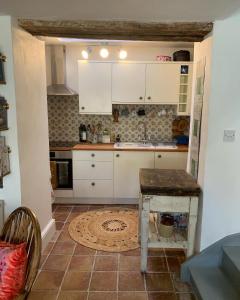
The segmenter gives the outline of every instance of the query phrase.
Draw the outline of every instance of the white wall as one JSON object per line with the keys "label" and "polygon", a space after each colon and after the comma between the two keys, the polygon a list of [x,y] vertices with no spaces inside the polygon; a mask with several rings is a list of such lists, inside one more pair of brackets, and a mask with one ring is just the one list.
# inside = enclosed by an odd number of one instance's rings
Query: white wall
{"label": "white wall", "polygon": [[6,97],[10,106],[8,113],[9,119],[9,130],[3,132],[12,151],[10,155],[11,174],[4,177],[4,187],[0,191],[0,198],[5,200],[6,206],[6,216],[16,208],[20,206],[27,206],[35,212],[40,223],[43,238],[45,243],[50,239],[55,229],[55,225],[52,219],[51,208],[50,172],[49,161],[48,127],[47,108],[46,81],[45,56],[45,44],[17,27],[14,20],[9,17],[0,17],[0,51],[7,56],[7,61],[5,64],[7,85],[0,85],[0,94]]}
{"label": "white wall", "polygon": [[11,212],[17,207],[20,206],[21,200],[20,172],[19,163],[19,159],[18,140],[17,136],[18,128],[17,130],[16,109],[16,97],[15,90],[14,67],[13,57],[12,38],[12,28],[11,17],[5,16],[0,18],[0,52],[7,56],[7,61],[4,65],[7,85],[0,85],[0,95],[5,97],[8,102],[10,107],[8,111],[8,120],[9,130],[1,132],[1,135],[6,137],[6,143],[11,147],[10,161],[11,173],[3,178],[3,182],[4,186],[3,189],[0,189],[0,198],[5,200],[5,212],[6,216]]}
{"label": "white wall", "polygon": [[36,213],[42,228],[45,228],[52,218],[51,213],[51,196],[50,179],[49,156],[48,122],[47,111],[46,81],[45,54],[45,44],[21,29],[14,27],[13,34],[14,62],[14,70],[16,82],[17,112],[18,137],[19,143],[20,171],[21,177],[22,199],[22,205],[29,207]]}
{"label": "white wall", "polygon": [[[240,209],[240,161],[239,157],[240,149],[240,101],[239,97],[240,83],[240,78],[239,74],[240,66],[240,37],[239,33],[240,23],[240,14],[222,21],[215,22],[213,34],[212,64],[211,79],[211,88],[208,106],[208,113],[204,112],[208,117],[208,129],[206,154],[205,158],[204,175],[200,177],[203,182],[203,201],[202,222],[201,249],[230,234],[240,232],[240,219],[239,215]],[[223,135],[224,129],[236,129],[236,138],[235,142],[223,142]]]}
{"label": "white wall", "polygon": [[[189,48],[185,47],[184,48],[151,46],[147,46],[143,45],[135,46],[124,45],[124,42],[122,47],[114,46],[107,46],[110,53],[108,59],[105,59],[105,61],[114,61],[119,60],[118,55],[119,51],[121,48],[125,49],[128,53],[127,60],[138,61],[155,61],[157,55],[167,55],[172,56],[175,51],[183,49],[189,50],[193,57],[193,47]],[[67,83],[68,87],[69,87],[75,91],[78,91],[78,76],[77,61],[83,59],[81,55],[81,51],[87,48],[82,46],[76,45],[66,45],[66,71]],[[89,60],[104,60],[99,56],[99,52],[102,47],[98,46],[92,48],[92,52]]]}

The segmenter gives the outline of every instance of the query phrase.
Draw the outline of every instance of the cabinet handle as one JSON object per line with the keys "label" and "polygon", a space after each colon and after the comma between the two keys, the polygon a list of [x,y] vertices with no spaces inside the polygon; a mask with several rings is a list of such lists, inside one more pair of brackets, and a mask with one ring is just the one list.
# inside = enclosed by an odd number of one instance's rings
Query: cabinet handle
{"label": "cabinet handle", "polygon": [[141,96],[138,98],[141,100],[144,98]]}
{"label": "cabinet handle", "polygon": [[120,157],[120,155],[118,154],[116,154],[116,157]]}
{"label": "cabinet handle", "polygon": [[158,157],[159,158],[163,157],[159,154]]}
{"label": "cabinet handle", "polygon": [[82,110],[86,109],[84,108],[86,107],[81,107]]}
{"label": "cabinet handle", "polygon": [[92,182],[91,185],[94,186],[95,186],[95,182]]}
{"label": "cabinet handle", "polygon": [[95,154],[93,153],[92,152],[91,157],[95,157]]}
{"label": "cabinet handle", "polygon": [[150,100],[152,98],[150,96],[146,99]]}
{"label": "cabinet handle", "polygon": [[95,164],[90,165],[94,168],[95,166]]}

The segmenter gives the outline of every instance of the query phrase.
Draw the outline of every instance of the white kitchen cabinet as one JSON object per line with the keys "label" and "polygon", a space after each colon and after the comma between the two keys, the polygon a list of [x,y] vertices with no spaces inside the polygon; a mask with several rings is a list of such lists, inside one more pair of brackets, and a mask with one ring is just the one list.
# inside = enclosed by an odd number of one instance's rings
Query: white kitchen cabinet
{"label": "white kitchen cabinet", "polygon": [[187,166],[187,159],[188,153],[186,152],[155,152],[155,168],[164,169],[181,169],[186,170]]}
{"label": "white kitchen cabinet", "polygon": [[111,180],[73,180],[73,185],[74,197],[79,198],[104,198],[104,197],[108,198],[112,198],[113,196],[113,181]]}
{"label": "white kitchen cabinet", "polygon": [[74,161],[73,168],[73,178],[76,179],[104,179],[104,180],[113,178],[113,163],[111,162],[88,161]]}
{"label": "white kitchen cabinet", "polygon": [[145,95],[145,75],[146,63],[126,63],[112,63],[112,103],[144,103]]}
{"label": "white kitchen cabinet", "polygon": [[139,198],[139,172],[140,168],[154,168],[154,152],[120,151],[116,151],[114,154],[114,198]]}
{"label": "white kitchen cabinet", "polygon": [[180,69],[182,65],[175,63],[168,63],[164,63],[152,64],[146,64],[146,94],[145,101],[149,103],[172,104],[178,104],[179,98]]}
{"label": "white kitchen cabinet", "polygon": [[73,151],[73,161],[98,161],[105,162],[103,161],[109,162],[113,161],[113,152],[111,151],[99,151],[81,150],[82,151],[75,150],[77,151]]}
{"label": "white kitchen cabinet", "polygon": [[78,77],[79,99],[79,108],[80,114],[112,114],[111,91],[111,63],[99,62],[94,62],[78,61]]}

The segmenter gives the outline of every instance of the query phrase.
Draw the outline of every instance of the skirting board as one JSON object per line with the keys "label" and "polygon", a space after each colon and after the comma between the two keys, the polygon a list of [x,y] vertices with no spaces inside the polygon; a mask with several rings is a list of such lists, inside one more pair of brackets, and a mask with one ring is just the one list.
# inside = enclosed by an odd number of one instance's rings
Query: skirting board
{"label": "skirting board", "polygon": [[42,241],[42,253],[49,242],[50,242],[56,230],[55,221],[55,219],[51,219],[49,222],[42,231],[41,233]]}
{"label": "skirting board", "polygon": [[138,199],[134,198],[72,198],[56,197],[54,203],[57,204],[98,204],[99,205],[104,204],[102,205],[109,204],[113,205],[130,204],[138,204]]}

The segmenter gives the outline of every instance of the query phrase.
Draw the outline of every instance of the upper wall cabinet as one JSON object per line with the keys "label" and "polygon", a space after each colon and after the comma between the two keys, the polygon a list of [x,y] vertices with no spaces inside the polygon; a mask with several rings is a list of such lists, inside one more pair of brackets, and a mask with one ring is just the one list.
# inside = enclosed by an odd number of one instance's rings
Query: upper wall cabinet
{"label": "upper wall cabinet", "polygon": [[145,73],[146,65],[143,63],[128,63],[122,62],[124,63],[112,63],[112,103],[138,103],[144,102],[145,98]]}
{"label": "upper wall cabinet", "polygon": [[78,75],[79,97],[79,108],[80,114],[112,114],[111,91],[111,63],[99,62],[94,62],[78,61]]}
{"label": "upper wall cabinet", "polygon": [[174,104],[178,104],[179,98],[180,69],[180,65],[173,63],[158,63],[160,64],[154,63],[156,64],[146,64],[146,94],[145,101],[148,103]]}

